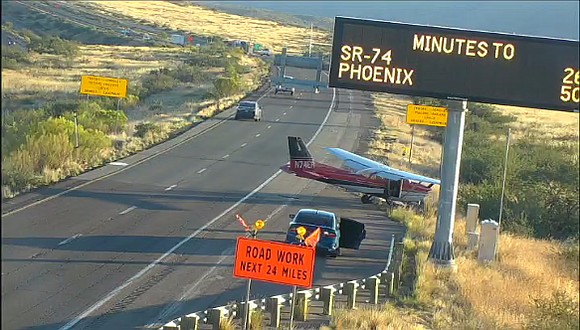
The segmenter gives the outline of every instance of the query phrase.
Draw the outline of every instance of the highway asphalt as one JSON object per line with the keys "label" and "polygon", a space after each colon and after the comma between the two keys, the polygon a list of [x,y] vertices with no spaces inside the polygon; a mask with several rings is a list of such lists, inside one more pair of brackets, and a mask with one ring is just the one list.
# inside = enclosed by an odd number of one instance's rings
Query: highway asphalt
{"label": "highway asphalt", "polygon": [[[367,94],[353,91],[323,89],[319,95],[305,90],[293,96],[268,94],[260,100],[265,115],[262,122],[221,120],[234,112],[229,111],[193,129],[174,140],[123,160],[128,166],[109,165],[60,184],[13,199],[2,217],[2,329],[129,329],[155,325],[189,312],[242,299],[245,280],[232,278],[232,257],[235,238],[243,233],[233,215],[240,212],[247,220],[268,219],[262,238],[281,240],[287,227],[289,213],[305,206],[333,210],[367,223],[367,237],[359,251],[345,251],[345,255],[336,259],[321,259],[317,262],[315,285],[327,284],[373,275],[384,268],[391,233],[401,233],[401,228],[368,205],[360,205],[358,197],[321,184],[279,173],[278,168],[288,161],[287,135],[297,135],[308,141],[317,134],[310,147],[314,154],[331,162],[322,151],[322,147],[339,146],[352,151],[358,148],[359,136],[364,135],[372,113]],[[253,291],[256,297],[288,292],[289,287],[257,283]],[[287,69],[294,77],[311,76],[311,71]],[[168,148],[165,152],[154,157],[154,153]],[[67,187],[75,188],[63,194]]]}

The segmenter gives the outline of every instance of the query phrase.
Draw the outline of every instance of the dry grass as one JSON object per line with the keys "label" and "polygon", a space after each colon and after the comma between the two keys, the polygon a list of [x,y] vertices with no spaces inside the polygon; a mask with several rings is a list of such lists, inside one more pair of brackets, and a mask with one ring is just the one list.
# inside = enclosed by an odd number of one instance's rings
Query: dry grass
{"label": "dry grass", "polygon": [[553,111],[527,108],[511,106],[497,105],[496,108],[504,113],[513,115],[517,117],[517,121],[511,124],[515,138],[520,137],[525,131],[538,133],[547,138],[556,140],[564,138],[578,138],[580,130],[580,123],[578,114],[559,111]]}
{"label": "dry grass", "polygon": [[45,54],[35,54],[30,56],[34,64],[19,70],[2,69],[2,89],[4,96],[19,100],[28,98],[33,99],[51,98],[62,93],[69,94],[77,93],[80,87],[81,75],[92,75],[123,78],[128,79],[130,83],[142,75],[154,69],[171,66],[177,62],[184,52],[183,48],[112,46],[95,45],[97,46],[80,46],[80,55],[70,61],[60,56]]}
{"label": "dry grass", "polygon": [[[302,52],[307,46],[310,29],[282,25],[275,22],[219,12],[194,5],[188,6],[182,6],[164,1],[93,1],[92,4],[97,5],[100,9],[156,24],[160,26],[167,26],[173,29],[178,29],[201,35],[215,35],[230,39],[250,40],[262,44],[266,47],[278,52],[284,47],[288,47],[289,52]],[[322,32],[313,32],[313,38],[314,42],[327,42],[327,34]]]}
{"label": "dry grass", "polygon": [[404,310],[398,309],[388,303],[377,308],[369,308],[365,307],[357,310],[337,310],[332,318],[331,325],[321,329],[349,330],[353,329],[366,330],[397,330],[426,329],[420,324],[420,320],[408,310]]}

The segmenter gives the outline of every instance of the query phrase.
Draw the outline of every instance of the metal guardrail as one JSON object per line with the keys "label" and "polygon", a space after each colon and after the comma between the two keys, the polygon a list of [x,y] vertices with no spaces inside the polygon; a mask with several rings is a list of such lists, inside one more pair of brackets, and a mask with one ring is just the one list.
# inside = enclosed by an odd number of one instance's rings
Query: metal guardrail
{"label": "metal guardrail", "polygon": [[[354,308],[357,288],[371,290],[375,298],[371,299],[371,303],[378,304],[379,284],[382,282],[387,284],[386,296],[391,296],[400,278],[400,266],[393,270],[393,261],[402,262],[402,242],[395,242],[395,234],[392,234],[387,262],[383,271],[367,278],[348,281],[319,287],[311,289],[298,291],[296,299],[299,303],[301,299],[323,301],[324,305],[323,310],[323,315],[331,315],[335,293],[347,296],[347,308]],[[213,329],[218,329],[220,320],[227,317],[241,318],[245,307],[243,301],[216,307],[201,311],[194,312],[173,320],[158,328],[162,330],[197,330],[200,323],[213,325]],[[279,327],[280,323],[280,314],[281,307],[289,307],[293,302],[292,292],[259,299],[250,300],[248,304],[251,310],[261,310],[271,314],[270,326]],[[400,246],[396,250],[395,246]]]}

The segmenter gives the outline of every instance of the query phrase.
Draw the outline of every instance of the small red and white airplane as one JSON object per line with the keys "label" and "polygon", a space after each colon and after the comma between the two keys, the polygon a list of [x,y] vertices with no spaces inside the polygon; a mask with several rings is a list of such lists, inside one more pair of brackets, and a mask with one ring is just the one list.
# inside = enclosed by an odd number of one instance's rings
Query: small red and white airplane
{"label": "small red and white airplane", "polygon": [[288,145],[291,162],[281,167],[282,171],[304,178],[314,180],[341,187],[349,191],[359,192],[363,194],[361,198],[362,203],[370,203],[373,196],[385,199],[388,203],[397,202],[408,204],[421,205],[426,197],[431,191],[434,184],[440,185],[440,180],[435,179],[395,169],[383,164],[338,148],[325,148],[331,153],[344,161],[345,169],[332,166],[314,161],[307,147],[300,137],[288,136]]}

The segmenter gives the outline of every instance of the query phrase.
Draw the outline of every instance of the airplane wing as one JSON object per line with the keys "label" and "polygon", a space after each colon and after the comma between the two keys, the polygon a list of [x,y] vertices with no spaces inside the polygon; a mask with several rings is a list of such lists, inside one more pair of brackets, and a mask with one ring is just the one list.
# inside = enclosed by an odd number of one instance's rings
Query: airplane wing
{"label": "airplane wing", "polygon": [[375,168],[383,166],[387,166],[386,165],[355,154],[339,148],[325,148],[330,152],[336,156],[344,161],[346,166],[355,171],[357,171],[369,168]]}
{"label": "airplane wing", "polygon": [[367,176],[373,174],[379,177],[385,178],[391,180],[399,180],[404,179],[414,181],[418,181],[423,183],[427,183],[440,185],[440,180],[416,174],[388,167],[388,169],[372,168],[364,169],[356,172],[359,174]]}
{"label": "airplane wing", "polygon": [[440,184],[440,180],[412,173],[396,169],[383,164],[355,154],[339,148],[327,148],[330,152],[345,162],[345,165],[353,170],[358,174],[369,176],[372,175],[376,175],[391,180],[399,180],[404,179],[439,185]]}

